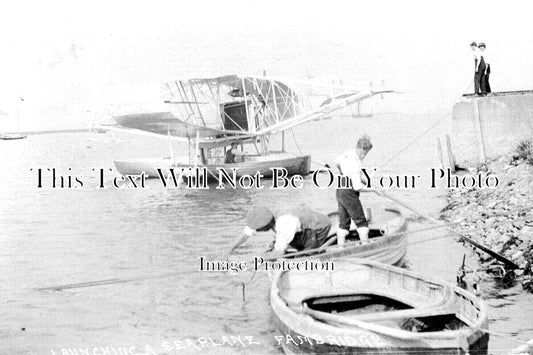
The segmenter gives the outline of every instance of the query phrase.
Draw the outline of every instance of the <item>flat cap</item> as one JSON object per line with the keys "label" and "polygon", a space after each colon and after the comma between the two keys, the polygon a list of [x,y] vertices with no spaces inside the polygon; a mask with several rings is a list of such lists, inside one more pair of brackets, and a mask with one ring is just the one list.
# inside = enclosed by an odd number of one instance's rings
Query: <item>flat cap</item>
{"label": "flat cap", "polygon": [[262,229],[269,225],[274,219],[273,213],[268,208],[264,207],[259,207],[250,212],[247,219],[246,226],[254,230]]}
{"label": "flat cap", "polygon": [[475,41],[471,43],[470,46],[477,46],[477,44]]}

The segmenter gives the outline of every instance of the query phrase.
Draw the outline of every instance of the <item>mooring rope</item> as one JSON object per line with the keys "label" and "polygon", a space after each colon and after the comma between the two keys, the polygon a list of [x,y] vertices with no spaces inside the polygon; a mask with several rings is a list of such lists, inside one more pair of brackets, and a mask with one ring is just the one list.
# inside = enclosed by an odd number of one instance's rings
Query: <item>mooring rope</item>
{"label": "mooring rope", "polygon": [[[379,167],[380,169],[387,165],[398,156],[406,150],[421,138],[434,128],[443,120],[449,116],[454,112],[452,111],[445,113],[447,114],[440,118],[418,136],[405,146],[399,151],[391,158],[384,163]],[[469,81],[469,83],[465,91],[469,90],[473,83],[473,81]]]}
{"label": "mooring rope", "polygon": [[387,165],[406,150],[416,142],[430,131],[435,127],[443,120],[452,114],[452,111],[450,111],[436,121],[428,128],[420,134],[409,143],[401,149],[394,155],[388,160],[379,167],[380,169]]}

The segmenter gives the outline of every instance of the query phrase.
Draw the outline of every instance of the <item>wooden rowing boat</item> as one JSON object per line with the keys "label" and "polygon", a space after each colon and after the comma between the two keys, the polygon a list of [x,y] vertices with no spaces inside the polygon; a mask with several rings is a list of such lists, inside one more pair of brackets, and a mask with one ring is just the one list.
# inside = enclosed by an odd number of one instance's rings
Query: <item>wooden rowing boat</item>
{"label": "wooden rowing boat", "polygon": [[[371,220],[369,226],[370,231],[368,241],[362,242],[359,238],[353,223],[350,229],[350,233],[347,237],[343,248],[339,248],[336,241],[327,247],[309,251],[297,253],[294,257],[303,258],[314,255],[321,259],[335,259],[341,257],[352,257],[368,259],[392,265],[400,266],[404,264],[408,241],[407,233],[403,233],[407,230],[407,222],[398,209],[392,208],[384,208],[382,213],[377,213]],[[330,213],[329,216],[332,222],[332,230],[330,233],[334,238],[338,224],[338,213]]]}
{"label": "wooden rowing boat", "polygon": [[[236,168],[236,178],[246,175],[253,175],[259,172],[265,177],[273,176],[271,168],[286,168],[288,176],[298,174],[304,176],[310,173],[311,158],[310,155],[295,155],[287,153],[272,153],[264,156],[254,155],[245,156],[246,161],[232,164],[216,163],[204,165],[198,164],[199,168],[206,167],[208,176],[210,181],[216,181],[215,177],[219,177],[219,168],[223,168],[232,177],[232,169]],[[140,175],[143,171],[148,178],[159,178],[157,169],[160,169],[165,178],[170,172],[170,168],[174,168],[174,173],[178,176],[182,169],[188,169],[194,166],[185,162],[187,157],[174,160],[170,158],[152,159],[139,159],[131,161],[114,161],[115,169],[122,175]]]}
{"label": "wooden rowing boat", "polygon": [[0,140],[16,140],[23,139],[27,137],[26,135],[17,134],[13,133],[7,133],[5,134],[0,134]]}
{"label": "wooden rowing boat", "polygon": [[486,354],[489,340],[487,311],[483,303],[468,292],[450,284],[400,268],[362,259],[350,260],[334,260],[334,271],[282,271],[274,274],[270,296],[273,318],[279,333],[275,338],[287,353],[295,353],[396,354]]}

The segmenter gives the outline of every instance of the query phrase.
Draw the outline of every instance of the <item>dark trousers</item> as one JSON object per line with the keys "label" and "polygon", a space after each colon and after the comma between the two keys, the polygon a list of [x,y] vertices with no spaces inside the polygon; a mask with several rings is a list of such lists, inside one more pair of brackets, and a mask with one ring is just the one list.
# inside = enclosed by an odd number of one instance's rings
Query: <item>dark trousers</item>
{"label": "dark trousers", "polygon": [[481,74],[480,72],[476,72],[474,78],[475,93],[478,94],[482,93],[481,92]]}
{"label": "dark trousers", "polygon": [[486,73],[484,77],[484,81],[486,93],[491,93],[491,88],[489,83],[490,69],[490,65],[487,65]]}
{"label": "dark trousers", "polygon": [[336,198],[338,203],[339,223],[339,228],[344,229],[349,231],[352,218],[357,227],[368,227],[368,222],[365,217],[363,208],[359,198],[360,193],[352,189],[336,189]]}
{"label": "dark trousers", "polygon": [[316,229],[306,229],[301,232],[295,234],[295,236],[289,245],[299,251],[317,248],[323,245],[328,239],[328,235],[331,228],[331,224],[328,224]]}
{"label": "dark trousers", "polygon": [[485,72],[486,66],[482,56],[481,61],[478,70],[475,74],[475,87],[476,91],[474,91],[478,94],[486,94],[485,79]]}
{"label": "dark trousers", "polygon": [[476,72],[474,77],[475,89],[475,93],[478,94],[483,94],[487,92],[486,89],[485,84],[486,84],[485,80],[484,67],[482,70],[481,66],[478,71],[479,72]]}
{"label": "dark trousers", "polygon": [[485,77],[484,79],[485,73],[486,65],[484,61],[484,58],[481,56],[479,60],[479,67],[478,64],[478,59],[476,58],[474,63],[475,67],[474,83],[475,89],[475,94],[484,94],[486,93],[485,84]]}

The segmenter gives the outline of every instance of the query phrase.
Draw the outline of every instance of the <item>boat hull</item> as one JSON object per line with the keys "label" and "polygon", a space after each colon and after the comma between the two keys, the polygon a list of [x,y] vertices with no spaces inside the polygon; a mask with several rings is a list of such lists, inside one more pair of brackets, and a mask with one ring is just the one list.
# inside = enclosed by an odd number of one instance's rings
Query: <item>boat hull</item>
{"label": "boat hull", "polygon": [[16,140],[23,139],[27,137],[26,135],[16,134],[0,134],[0,140]]}
{"label": "boat hull", "polygon": [[[327,248],[321,258],[328,259],[334,259],[344,257],[350,257],[366,259],[391,265],[400,266],[404,264],[407,251],[408,241],[408,235],[404,233],[407,229],[407,222],[398,209],[390,208],[385,208],[385,213],[388,215],[384,217],[385,222],[380,223],[383,219],[379,218],[377,223],[371,221],[369,227],[371,231],[371,236],[373,231],[383,231],[384,235],[373,237],[364,242],[357,240],[353,241],[347,240],[344,248],[340,248],[335,244]],[[338,224],[336,215],[331,215],[333,228],[337,228]],[[352,222],[351,232],[354,232],[355,226]]]}
{"label": "boat hull", "polygon": [[159,177],[157,169],[161,169],[162,173],[166,176],[169,172],[169,168],[177,169],[181,164],[178,162],[174,163],[171,158],[151,158],[147,159],[140,159],[124,161],[113,161],[114,166],[118,173],[125,176],[128,175],[139,175],[143,172],[147,178],[155,178]]}
{"label": "boat hull", "polygon": [[[400,266],[404,264],[407,251],[408,241],[408,235],[404,233],[407,229],[407,222],[398,209],[390,208],[384,208],[384,217],[376,218],[377,222],[371,221],[369,227],[371,236],[366,242],[362,242],[356,237],[356,229],[353,223],[350,229],[350,233],[343,248],[339,248],[337,244],[335,243],[325,248],[320,254],[316,255],[316,253],[310,254],[321,260],[329,260],[341,258],[358,258],[371,260],[391,265]],[[331,234],[334,235],[338,225],[337,213],[329,213],[332,224],[332,229]],[[297,258],[304,259],[308,257],[304,254]],[[376,235],[383,233],[383,235]]]}
{"label": "boat hull", "polygon": [[[487,331],[488,321],[485,305],[467,292],[454,286],[402,269],[369,261],[336,261],[334,271],[287,271],[277,273],[273,279],[270,297],[273,321],[278,331],[276,338],[279,346],[288,354],[307,353],[378,354],[487,354],[489,336]],[[417,312],[439,307],[456,309],[458,318],[464,321],[465,326],[450,330],[419,332],[414,332],[385,323],[374,323],[370,321],[353,321],[353,316],[335,312],[329,313],[309,310],[310,300],[328,296],[345,297],[350,295],[375,295],[389,298],[410,306]],[[326,314],[325,318],[320,318],[315,314]],[[347,319],[346,324],[336,319]]]}
{"label": "boat hull", "polygon": [[[272,177],[272,168],[282,168],[286,169],[289,176],[298,174],[303,176],[309,174],[310,171],[311,159],[310,155],[301,155],[299,156],[284,153],[280,154],[273,154],[265,156],[247,156],[247,161],[233,164],[218,164],[198,165],[199,168],[206,168],[209,181],[217,181],[220,174],[220,169],[224,169],[231,177],[235,168],[236,177],[240,177],[246,175],[253,175],[258,173],[266,177]],[[174,174],[179,174],[183,168],[186,173],[192,166],[184,162],[179,162],[173,163],[170,158],[167,159],[141,159],[133,161],[114,161],[115,169],[122,175],[138,175],[144,172],[145,176],[149,178],[159,178],[158,169],[166,176],[170,173],[170,168],[174,169]]]}
{"label": "boat hull", "polygon": [[[440,355],[456,355],[477,354],[482,355],[488,353],[488,347],[489,335],[480,335],[478,339],[469,345],[468,352],[463,349],[458,348],[458,343],[434,345],[428,348],[428,343],[423,341],[417,342],[406,342],[402,344],[395,339],[392,340],[393,344],[383,347],[377,346],[384,341],[370,334],[361,333],[355,336],[346,334],[330,335],[315,335],[314,338],[294,331],[285,325],[279,318],[274,315],[276,327],[280,335],[276,336],[276,341],[286,354],[319,353],[325,354],[390,355],[419,355],[423,354]],[[365,344],[376,342],[376,346],[369,346]]]}

